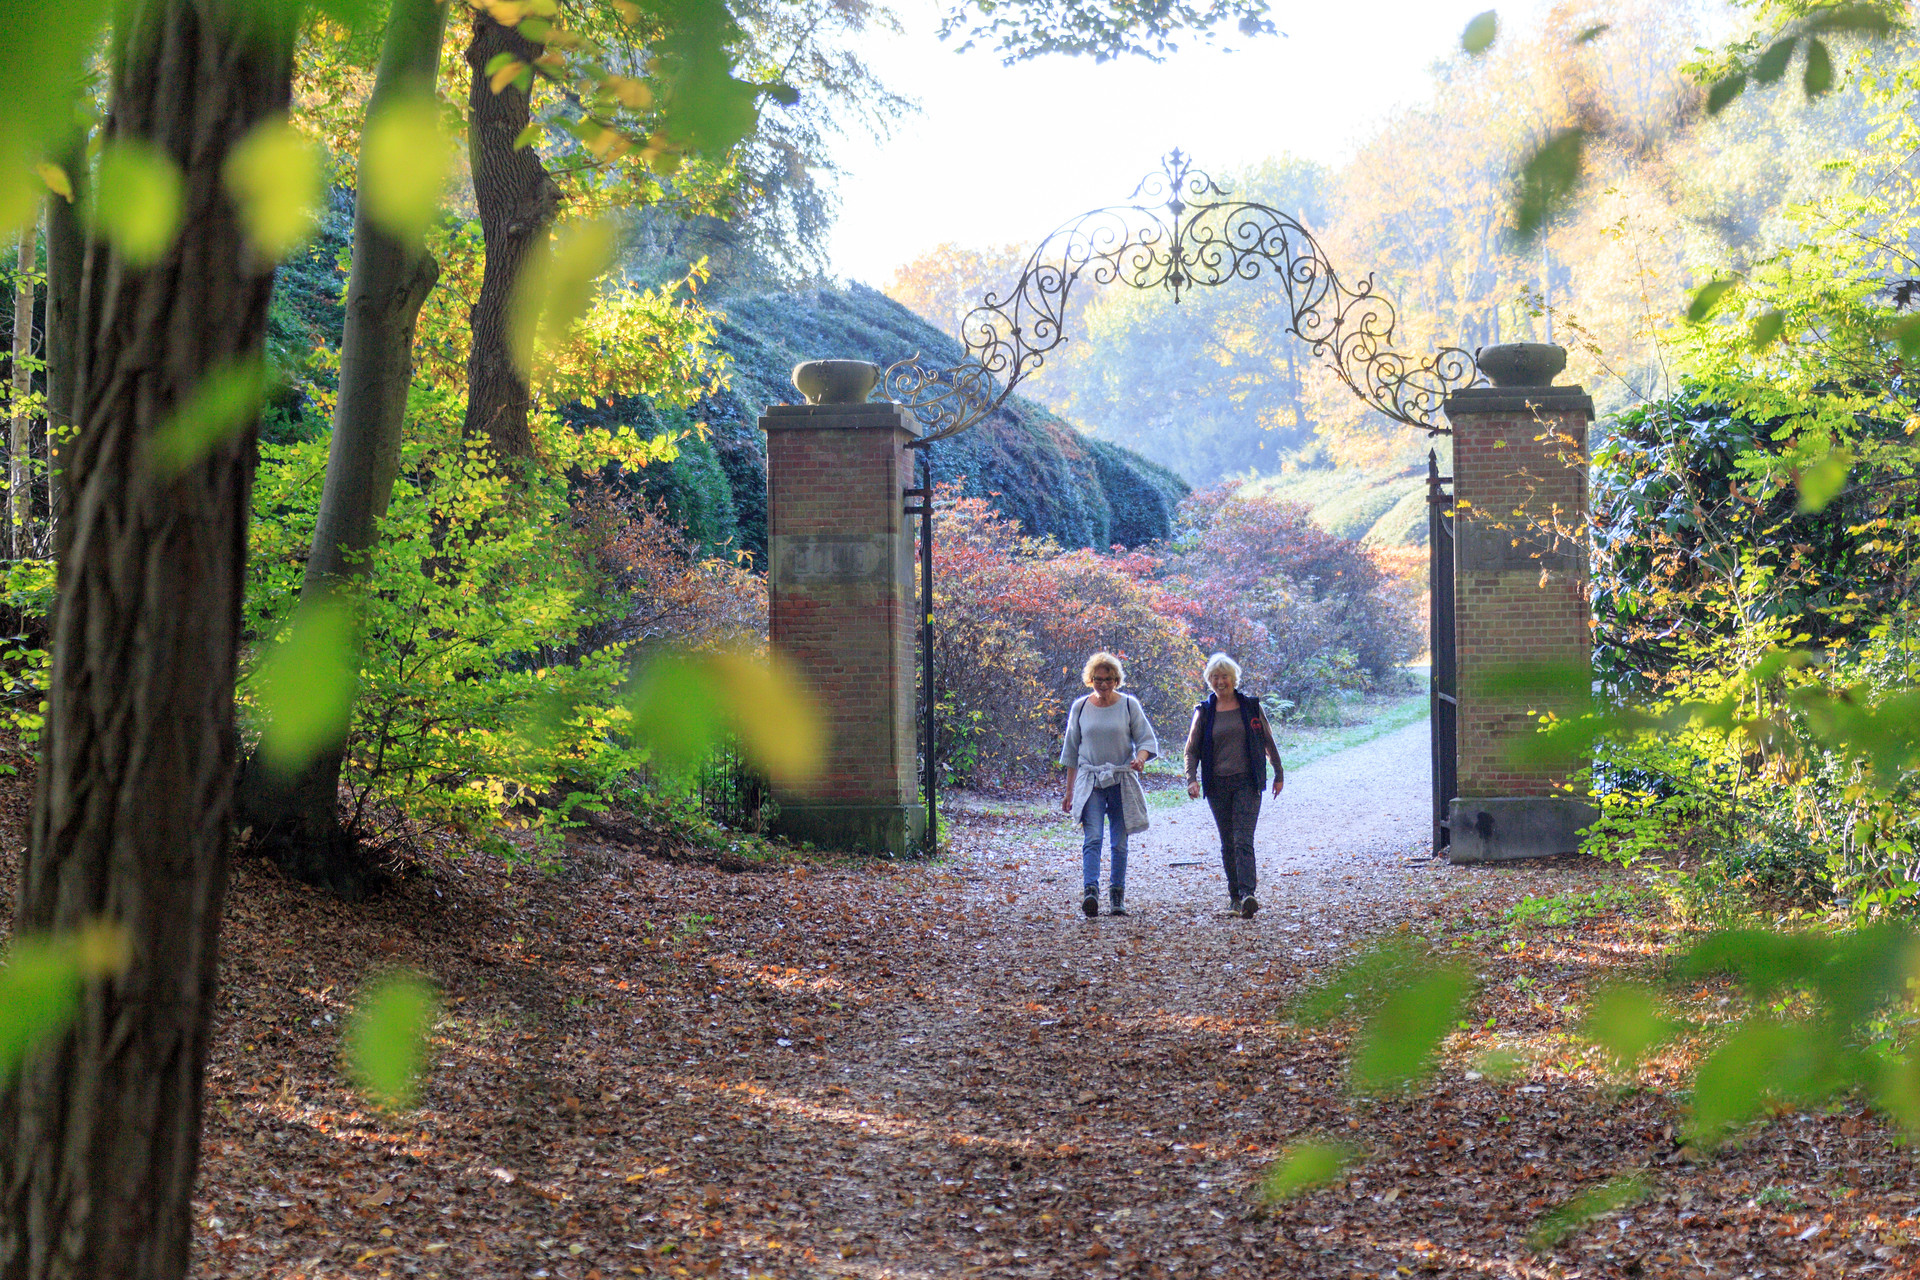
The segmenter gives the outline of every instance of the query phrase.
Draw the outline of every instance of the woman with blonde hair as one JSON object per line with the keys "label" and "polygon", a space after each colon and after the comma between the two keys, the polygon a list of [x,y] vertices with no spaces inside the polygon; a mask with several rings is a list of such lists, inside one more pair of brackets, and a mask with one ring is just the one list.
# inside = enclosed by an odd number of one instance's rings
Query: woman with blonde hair
{"label": "woman with blonde hair", "polygon": [[1272,795],[1279,797],[1284,785],[1284,772],[1276,744],[1258,699],[1241,692],[1237,687],[1241,672],[1237,663],[1222,652],[1208,658],[1202,674],[1213,692],[1197,706],[1184,751],[1189,797],[1206,796],[1218,830],[1232,911],[1249,920],[1259,908],[1253,838],[1260,810],[1267,762],[1273,765]]}
{"label": "woman with blonde hair", "polygon": [[1111,866],[1109,895],[1111,915],[1124,917],[1128,834],[1148,826],[1144,797],[1137,775],[1159,751],[1158,741],[1139,700],[1121,691],[1125,671],[1117,656],[1102,650],[1091,655],[1083,668],[1083,682],[1094,691],[1076,700],[1069,711],[1060,762],[1067,770],[1063,811],[1076,817],[1083,829],[1083,912],[1089,919],[1098,915],[1103,822],[1110,832]]}

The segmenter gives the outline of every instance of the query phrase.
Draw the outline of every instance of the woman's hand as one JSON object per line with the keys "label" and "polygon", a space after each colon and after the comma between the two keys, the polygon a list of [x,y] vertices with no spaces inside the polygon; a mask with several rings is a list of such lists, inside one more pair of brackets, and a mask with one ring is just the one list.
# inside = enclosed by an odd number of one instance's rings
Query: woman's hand
{"label": "woman's hand", "polygon": [[1072,795],[1069,793],[1062,798],[1061,805],[1062,812],[1070,815],[1072,811]]}
{"label": "woman's hand", "polygon": [[1201,792],[1200,782],[1194,780],[1189,780],[1187,787],[1187,792],[1190,799],[1199,799]]}
{"label": "woman's hand", "polygon": [[1284,787],[1284,779],[1280,777],[1275,777],[1272,787],[1272,795],[1276,797],[1280,796]]}
{"label": "woman's hand", "polygon": [[1129,767],[1135,772],[1139,773],[1143,772],[1147,757],[1141,756],[1136,756],[1130,763]]}

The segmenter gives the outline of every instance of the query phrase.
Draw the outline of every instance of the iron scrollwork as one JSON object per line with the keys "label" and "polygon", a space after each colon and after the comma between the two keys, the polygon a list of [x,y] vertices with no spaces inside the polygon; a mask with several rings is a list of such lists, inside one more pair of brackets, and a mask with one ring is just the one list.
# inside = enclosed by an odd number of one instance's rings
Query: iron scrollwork
{"label": "iron scrollwork", "polygon": [[1235,200],[1177,149],[1134,190],[1127,203],[1085,212],[1053,231],[1029,257],[1017,282],[1005,296],[991,292],[963,321],[961,337],[970,358],[955,368],[930,367],[918,355],[890,366],[883,379],[884,394],[912,411],[923,427],[922,445],[959,433],[994,411],[1063,342],[1068,292],[1084,278],[1092,284],[1168,290],[1177,301],[1186,290],[1272,275],[1285,291],[1291,314],[1289,329],[1371,408],[1396,421],[1437,435],[1449,432],[1437,419],[1447,395],[1481,381],[1472,353],[1450,346],[1418,358],[1393,349],[1396,309],[1367,276],[1352,287],[1342,282],[1318,242],[1295,218],[1261,203]]}

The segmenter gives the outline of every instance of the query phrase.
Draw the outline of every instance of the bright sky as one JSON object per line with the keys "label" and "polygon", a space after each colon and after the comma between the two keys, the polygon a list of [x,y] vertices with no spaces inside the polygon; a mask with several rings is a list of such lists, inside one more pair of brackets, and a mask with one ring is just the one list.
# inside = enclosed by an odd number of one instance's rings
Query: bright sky
{"label": "bright sky", "polygon": [[[1428,89],[1428,67],[1457,50],[1466,23],[1496,0],[1274,0],[1274,18],[1286,37],[1223,38],[1231,53],[1194,44],[1161,64],[1131,58],[1102,64],[1055,55],[1007,69],[986,51],[959,55],[935,37],[938,8],[931,0],[897,0],[907,35],[873,42],[867,56],[886,81],[923,104],[883,145],[862,136],[843,140],[834,152],[844,171],[841,215],[832,241],[834,267],[843,277],[883,286],[897,267],[944,240],[974,245],[1034,241],[1080,211],[1124,200],[1166,151],[1178,146],[1214,175],[1285,153],[1337,164],[1396,107],[1421,100]],[[1515,0],[1497,5],[1505,29],[1532,25],[1545,0]]]}

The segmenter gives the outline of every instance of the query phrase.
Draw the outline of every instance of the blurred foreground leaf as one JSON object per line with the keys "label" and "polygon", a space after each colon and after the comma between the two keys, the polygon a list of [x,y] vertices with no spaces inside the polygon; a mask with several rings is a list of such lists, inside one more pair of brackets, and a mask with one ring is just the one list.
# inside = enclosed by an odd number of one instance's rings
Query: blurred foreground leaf
{"label": "blurred foreground leaf", "polygon": [[1706,320],[1717,310],[1722,300],[1738,281],[1732,278],[1716,278],[1701,286],[1691,298],[1686,315],[1688,322],[1697,324]]}
{"label": "blurred foreground leaf", "polygon": [[359,671],[359,648],[355,612],[348,602],[331,596],[301,605],[283,639],[262,660],[257,677],[260,705],[265,718],[259,750],[263,762],[281,776],[292,776],[302,771],[319,751],[345,739]]}
{"label": "blurred foreground leaf", "polygon": [[1357,1153],[1351,1147],[1336,1143],[1315,1141],[1290,1145],[1270,1168],[1261,1185],[1261,1196],[1269,1202],[1282,1201],[1335,1180],[1354,1162]]}
{"label": "blurred foreground leaf", "polygon": [[1461,48],[1470,55],[1477,56],[1484,53],[1495,41],[1498,31],[1498,17],[1496,11],[1490,10],[1481,13],[1472,18],[1464,29],[1461,41]]}
{"label": "blurred foreground leaf", "polygon": [[398,98],[385,106],[366,126],[359,163],[359,195],[366,200],[369,216],[396,238],[409,243],[420,239],[437,214],[452,162],[451,143],[443,129],[438,104],[425,94]]}
{"label": "blurred foreground leaf", "polygon": [[722,730],[734,730],[753,759],[774,780],[786,785],[803,785],[818,774],[826,752],[825,728],[815,703],[788,664],[776,657],[766,661],[746,655],[722,652],[710,654],[665,654],[655,657],[641,673],[630,700],[635,735],[651,749],[655,763],[671,774],[687,774],[708,759]]}
{"label": "blurred foreground leaf", "polygon": [[267,390],[268,374],[265,361],[258,358],[219,366],[209,372],[186,403],[156,429],[151,442],[152,467],[161,480],[170,479],[202,459],[213,447],[238,433],[257,418]]}
{"label": "blurred foreground leaf", "polygon": [[247,230],[263,255],[276,261],[312,236],[325,188],[320,156],[285,117],[261,122],[235,148],[225,166],[224,179],[241,211]]}
{"label": "blurred foreground leaf", "polygon": [[1582,170],[1586,133],[1581,128],[1571,127],[1556,131],[1520,165],[1518,188],[1512,212],[1515,238],[1523,243],[1530,242],[1567,203],[1578,185]]}
{"label": "blurred foreground leaf", "polygon": [[1637,1171],[1614,1177],[1598,1187],[1577,1196],[1544,1216],[1529,1235],[1529,1246],[1537,1251],[1551,1249],[1590,1221],[1644,1199],[1651,1192],[1651,1182],[1644,1173]]}
{"label": "blurred foreground leaf", "polygon": [[157,262],[172,245],[180,225],[184,184],[179,170],[171,158],[142,141],[124,138],[110,144],[102,156],[91,208],[96,228],[128,264],[141,268]]}
{"label": "blurred foreground leaf", "polygon": [[428,1056],[428,1036],[436,1016],[437,994],[427,982],[413,974],[395,974],[384,979],[362,998],[349,1024],[346,1046],[348,1064],[356,1085],[378,1105],[391,1111],[406,1108],[415,1101]]}
{"label": "blurred foreground leaf", "polygon": [[1814,513],[1824,510],[1844,489],[1853,464],[1852,453],[1842,447],[1831,450],[1823,457],[1797,470],[1796,477],[1799,494],[1799,512]]}
{"label": "blurred foreground leaf", "polygon": [[130,959],[126,930],[113,924],[95,923],[69,936],[54,938],[30,937],[17,940],[9,951],[5,967],[0,969],[0,1081],[9,1080],[35,1046],[63,1029],[76,1011],[83,983],[88,978],[121,971]]}
{"label": "blurred foreground leaf", "polygon": [[34,169],[73,132],[75,104],[81,99],[86,63],[93,53],[110,7],[106,0],[69,0],[65,3],[28,3],[7,6],[4,40],[0,40],[0,83],[5,85],[4,103],[0,107],[0,226],[15,228],[35,216],[42,190]]}
{"label": "blurred foreground leaf", "polygon": [[1429,1069],[1434,1050],[1458,1017],[1473,987],[1472,975],[1463,965],[1449,964],[1432,968],[1388,996],[1366,1027],[1352,1065],[1354,1087],[1362,1093],[1389,1091],[1411,1084]]}
{"label": "blurred foreground leaf", "polygon": [[1603,989],[1592,1000],[1581,1032],[1606,1051],[1615,1069],[1622,1072],[1632,1072],[1652,1047],[1671,1037],[1678,1026],[1660,1015],[1653,992],[1645,987],[1618,985]]}
{"label": "blurred foreground leaf", "polygon": [[531,372],[536,332],[539,343],[550,349],[562,344],[572,326],[584,316],[592,304],[596,281],[612,265],[618,250],[618,232],[609,220],[598,219],[565,227],[548,253],[537,255],[517,285],[509,328],[515,360],[523,373]]}

